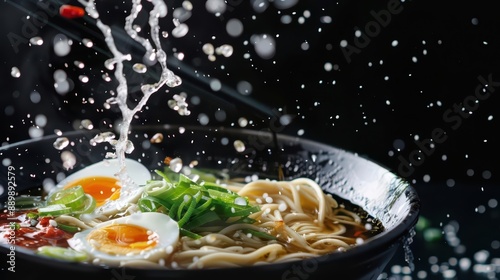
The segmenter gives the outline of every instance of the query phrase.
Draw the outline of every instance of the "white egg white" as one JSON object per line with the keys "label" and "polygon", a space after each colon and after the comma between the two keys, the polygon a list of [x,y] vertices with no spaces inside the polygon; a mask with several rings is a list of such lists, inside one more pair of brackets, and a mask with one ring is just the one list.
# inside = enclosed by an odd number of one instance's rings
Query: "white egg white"
{"label": "white egg white", "polygon": [[[148,260],[146,261],[157,262],[171,254],[179,239],[179,228],[177,222],[173,220],[167,215],[161,213],[153,212],[142,213],[138,212],[128,216],[115,219],[105,222],[99,224],[95,227],[75,234],[72,238],[68,239],[68,243],[70,247],[78,251],[87,253],[93,263],[102,265],[117,266],[126,264],[127,262]],[[100,251],[94,246],[96,240],[89,240],[88,236],[94,230],[108,226],[114,224],[124,224],[140,226],[156,234],[158,239],[156,246],[148,250],[141,251],[140,253],[112,254]]]}
{"label": "white egg white", "polygon": [[[126,173],[130,180],[130,185],[127,189],[121,188],[119,200],[109,200],[103,205],[95,209],[94,213],[101,215],[111,215],[124,208],[131,202],[136,201],[142,193],[142,189],[139,185],[144,185],[147,181],[151,179],[151,172],[141,163],[133,159],[125,158]],[[61,180],[52,191],[62,188],[67,184],[75,180],[86,177],[99,176],[113,177],[118,179],[117,175],[120,171],[121,167],[118,159],[106,159],[85,167]]]}

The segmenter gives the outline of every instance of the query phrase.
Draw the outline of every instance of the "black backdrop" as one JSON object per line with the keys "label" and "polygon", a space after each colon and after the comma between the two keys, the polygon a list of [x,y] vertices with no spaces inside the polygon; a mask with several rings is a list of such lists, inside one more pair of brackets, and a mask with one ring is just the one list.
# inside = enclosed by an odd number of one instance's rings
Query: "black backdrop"
{"label": "black backdrop", "polygon": [[[306,137],[359,153],[377,162],[411,181],[422,196],[423,214],[438,229],[458,220],[462,226],[463,244],[467,244],[468,252],[459,254],[444,237],[436,244],[428,242],[416,248],[416,263],[419,268],[440,279],[442,272],[433,273],[428,257],[438,254],[440,262],[453,266],[449,258],[473,257],[475,252],[484,249],[491,251],[491,258],[499,255],[498,244],[500,229],[494,226],[490,237],[476,240],[473,228],[499,219],[499,210],[495,203],[499,193],[498,96],[500,85],[500,42],[498,32],[500,21],[492,1],[457,2],[453,1],[301,1],[286,10],[277,5],[286,1],[233,1],[227,1],[226,11],[218,17],[210,13],[199,3],[194,3],[193,15],[186,21],[191,31],[182,38],[169,37],[164,42],[172,69],[185,81],[182,85],[154,95],[134,124],[176,123],[199,124],[201,114],[210,117],[209,125],[234,125],[241,116],[251,120],[254,128],[266,127],[277,117],[288,115],[293,122],[280,128],[280,132]],[[116,110],[100,110],[114,84],[102,81],[103,61],[110,55],[99,32],[88,17],[71,20],[61,18],[56,11],[61,3],[79,4],[75,1],[46,1],[8,1],[0,3],[1,36],[0,81],[2,97],[0,101],[0,141],[4,144],[32,138],[34,133],[52,134],[56,130],[73,130],[83,118],[92,120],[96,126],[112,123],[120,116]],[[119,34],[127,4],[97,1],[103,18]],[[190,104],[191,116],[180,116],[168,108],[167,101],[180,92],[187,92],[189,102],[196,96],[201,102]],[[272,58],[262,58],[255,51],[252,35],[266,34],[274,39],[276,52]],[[74,82],[72,90],[63,96],[54,90],[53,71],[64,68]],[[202,51],[203,44],[209,42],[217,46],[230,43],[234,48],[234,54],[228,58],[218,55],[212,63]],[[72,52],[63,58],[53,54],[51,39],[60,32],[73,40]],[[243,22],[244,32],[234,38],[226,33],[225,25],[233,17]],[[121,49],[138,57],[143,50],[124,36],[117,36]],[[133,96],[143,81],[128,68]],[[237,93],[239,81],[247,81],[253,86],[250,95]],[[39,35],[46,41],[40,46],[30,45],[28,39]],[[222,83],[223,90],[211,90],[209,83],[214,77]],[[82,38],[91,38],[95,46],[89,49],[80,44]],[[20,68],[21,78],[13,78],[10,73],[13,66]],[[159,73],[151,69],[145,80],[154,81]],[[161,23],[165,30],[171,30],[173,24],[170,18]],[[166,1],[171,8],[180,7],[181,1]],[[86,68],[80,69],[72,63],[76,60],[83,61]],[[90,83],[78,81],[78,75],[88,75]],[[181,62],[174,57],[179,51],[186,56]],[[261,2],[268,7],[257,12],[255,7]],[[225,118],[217,118],[217,111],[226,112]],[[461,280],[485,274],[472,273]],[[394,265],[406,265],[400,258]]]}

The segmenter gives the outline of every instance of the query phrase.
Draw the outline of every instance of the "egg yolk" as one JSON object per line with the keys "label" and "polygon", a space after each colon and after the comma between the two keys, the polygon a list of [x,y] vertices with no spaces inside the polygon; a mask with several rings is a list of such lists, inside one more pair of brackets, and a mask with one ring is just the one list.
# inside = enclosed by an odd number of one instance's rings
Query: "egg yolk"
{"label": "egg yolk", "polygon": [[116,224],[96,229],[90,232],[87,239],[95,248],[102,252],[114,255],[123,255],[131,253],[136,253],[153,248],[158,242],[155,234],[153,234],[146,228],[139,226],[127,224]]}
{"label": "egg yolk", "polygon": [[117,179],[113,177],[97,176],[91,177],[86,177],[78,179],[65,186],[64,188],[69,188],[74,186],[81,185],[85,193],[91,195],[96,201],[96,206],[100,206],[105,203],[107,199],[115,200],[119,198],[120,194],[120,186]]}

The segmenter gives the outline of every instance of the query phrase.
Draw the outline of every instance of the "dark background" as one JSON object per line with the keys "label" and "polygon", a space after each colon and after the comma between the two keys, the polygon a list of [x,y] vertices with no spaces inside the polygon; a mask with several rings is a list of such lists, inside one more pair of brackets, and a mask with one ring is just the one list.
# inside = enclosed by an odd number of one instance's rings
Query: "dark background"
{"label": "dark background", "polygon": [[[191,30],[182,38],[169,37],[163,41],[172,70],[183,79],[183,84],[175,88],[164,88],[154,95],[135,121],[135,125],[164,123],[199,124],[203,113],[208,117],[210,126],[238,126],[238,119],[244,117],[252,123],[247,128],[264,129],[286,114],[293,121],[288,125],[278,127],[278,132],[305,137],[356,152],[384,166],[410,181],[418,191],[422,201],[422,221],[429,221],[419,225],[413,246],[415,270],[411,273],[404,270],[407,265],[402,255],[394,258],[381,279],[399,279],[409,275],[415,279],[497,279],[500,267],[499,188],[498,114],[500,79],[500,43],[498,30],[500,19],[492,1],[459,2],[455,1],[301,1],[287,9],[279,8],[280,1],[261,1],[269,6],[259,12],[254,8],[256,1],[227,1],[226,11],[220,16],[209,13],[203,4],[193,1],[193,15],[185,21]],[[116,108],[105,110],[102,105],[116,85],[104,82],[100,75],[107,71],[102,63],[110,56],[94,20],[88,17],[70,20],[62,18],[57,14],[58,6],[68,3],[78,5],[76,1],[5,1],[1,3],[0,58],[0,143],[6,144],[36,137],[34,132],[46,135],[79,128],[81,119],[90,119],[96,127],[105,127],[121,118]],[[134,60],[140,60],[143,48],[126,37],[121,29],[129,4],[96,0],[103,20],[115,29],[121,52],[133,54]],[[159,71],[151,67],[146,75],[135,74],[128,63],[125,71],[129,78],[131,101],[140,96],[138,90],[142,81],[155,82]],[[270,58],[262,58],[255,52],[251,35],[268,34],[275,40],[276,54]],[[216,47],[227,43],[234,47],[234,54],[227,58],[219,55],[212,63],[202,51],[203,44],[209,42]],[[166,105],[172,96],[183,92],[187,94],[191,116],[180,116]],[[53,71],[63,68],[74,83],[71,91],[63,95],[54,90]],[[57,34],[64,34],[74,41],[69,55],[61,57],[54,54],[51,40]],[[225,32],[226,21],[238,18],[244,24],[244,32],[235,38]],[[174,8],[181,6],[182,1],[166,1],[171,10],[161,24],[167,32],[173,28],[171,17]],[[238,93],[237,83],[245,80],[253,86],[249,95]],[[223,84],[222,90],[213,91],[208,84],[214,77]],[[34,36],[45,38],[42,46],[29,45],[28,39]],[[95,43],[92,49],[81,45],[82,38],[89,38]],[[13,66],[20,68],[21,78],[13,78],[10,73]],[[78,75],[87,75],[91,82],[83,83],[78,80]],[[460,267],[459,260],[471,260],[470,267]],[[434,230],[440,233],[435,239],[424,238]],[[85,62],[85,69],[76,68],[74,60]],[[182,62],[174,57],[177,51],[186,55]],[[145,30],[148,24],[143,18],[137,22]],[[281,22],[283,15],[292,18],[289,24]],[[477,259],[479,253],[489,253],[485,260]],[[320,20],[325,16],[332,18],[330,24]],[[331,71],[325,70],[325,62],[334,66]],[[355,30],[362,30],[361,37],[355,37]],[[340,47],[343,40],[347,43],[347,48]]]}

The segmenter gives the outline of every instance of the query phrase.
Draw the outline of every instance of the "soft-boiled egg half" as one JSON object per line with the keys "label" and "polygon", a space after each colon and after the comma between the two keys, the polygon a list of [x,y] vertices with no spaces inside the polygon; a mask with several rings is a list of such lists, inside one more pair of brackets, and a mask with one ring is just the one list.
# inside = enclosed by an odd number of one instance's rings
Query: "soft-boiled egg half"
{"label": "soft-boiled egg half", "polygon": [[144,261],[158,262],[166,257],[173,252],[179,239],[179,228],[177,222],[173,220],[167,215],[155,212],[139,212],[127,216],[103,222],[93,228],[76,233],[72,238],[68,239],[69,246],[78,251],[87,253],[93,263],[114,266],[119,266],[131,261],[139,260]]}
{"label": "soft-boiled egg half", "polygon": [[126,158],[125,161],[126,173],[130,181],[130,186],[126,190],[122,190],[121,183],[117,175],[120,171],[121,167],[118,159],[106,159],[88,166],[68,176],[57,184],[53,191],[69,188],[79,185],[83,188],[84,192],[94,198],[96,202],[96,211],[99,211],[99,214],[111,214],[119,210],[130,202],[138,199],[142,192],[142,188],[136,187],[139,185],[144,185],[147,181],[151,179],[151,172],[142,164],[134,159]]}

